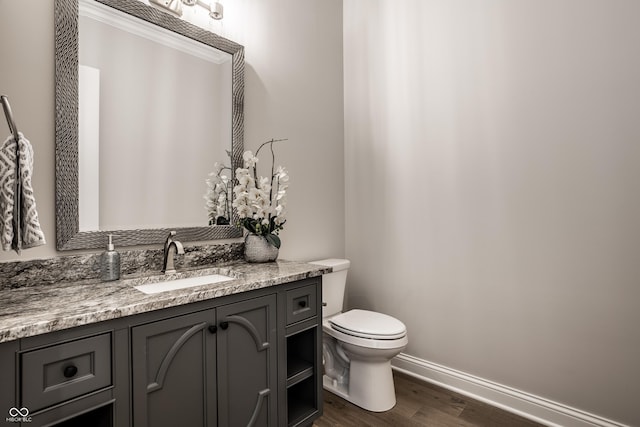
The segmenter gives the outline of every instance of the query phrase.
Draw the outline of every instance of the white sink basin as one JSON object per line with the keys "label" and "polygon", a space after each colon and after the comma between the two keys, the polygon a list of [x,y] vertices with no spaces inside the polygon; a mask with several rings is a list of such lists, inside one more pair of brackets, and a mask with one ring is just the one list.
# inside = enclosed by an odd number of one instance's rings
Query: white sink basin
{"label": "white sink basin", "polygon": [[235,278],[220,274],[211,274],[202,276],[182,278],[170,280],[166,280],[134,286],[134,288],[146,294],[155,294],[163,292],[188,288],[205,285],[210,285],[232,280]]}

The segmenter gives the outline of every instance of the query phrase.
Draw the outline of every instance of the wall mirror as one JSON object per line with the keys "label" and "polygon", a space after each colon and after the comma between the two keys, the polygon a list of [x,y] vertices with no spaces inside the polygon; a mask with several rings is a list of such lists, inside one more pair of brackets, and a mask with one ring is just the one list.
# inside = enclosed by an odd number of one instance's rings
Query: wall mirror
{"label": "wall mirror", "polygon": [[243,147],[244,48],[240,45],[136,0],[56,0],[56,235],[58,250],[100,248],[105,245],[107,234],[113,234],[117,247],[162,243],[170,230],[176,230],[181,241],[188,242],[241,237],[241,230],[231,225],[210,226],[203,196],[207,189],[205,181],[215,162],[231,163],[232,171],[241,164]]}

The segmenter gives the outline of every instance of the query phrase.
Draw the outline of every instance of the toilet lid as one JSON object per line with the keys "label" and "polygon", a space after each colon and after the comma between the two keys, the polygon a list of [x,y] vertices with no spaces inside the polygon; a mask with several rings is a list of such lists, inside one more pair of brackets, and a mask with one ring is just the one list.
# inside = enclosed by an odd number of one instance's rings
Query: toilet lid
{"label": "toilet lid", "polygon": [[402,322],[388,315],[380,313],[364,310],[354,309],[330,318],[329,322],[333,328],[341,332],[354,336],[375,339],[397,339],[406,336],[406,327]]}

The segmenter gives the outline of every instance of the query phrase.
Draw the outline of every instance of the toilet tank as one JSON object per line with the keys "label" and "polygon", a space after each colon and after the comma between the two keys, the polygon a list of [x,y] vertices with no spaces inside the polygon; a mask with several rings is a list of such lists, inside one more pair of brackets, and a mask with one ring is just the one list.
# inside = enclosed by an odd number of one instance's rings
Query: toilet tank
{"label": "toilet tank", "polygon": [[343,308],[346,280],[348,269],[350,265],[350,261],[345,259],[323,259],[325,260],[313,261],[309,263],[333,268],[333,273],[324,274],[322,278],[322,287],[323,317],[330,316],[341,312]]}

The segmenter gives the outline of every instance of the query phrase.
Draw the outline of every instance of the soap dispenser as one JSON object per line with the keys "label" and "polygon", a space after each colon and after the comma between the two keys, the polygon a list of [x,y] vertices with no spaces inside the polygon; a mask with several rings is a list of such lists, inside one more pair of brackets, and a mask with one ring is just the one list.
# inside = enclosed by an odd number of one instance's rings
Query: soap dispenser
{"label": "soap dispenser", "polygon": [[101,281],[112,281],[120,279],[120,254],[115,250],[111,233],[108,236],[108,241],[107,250],[101,254]]}

